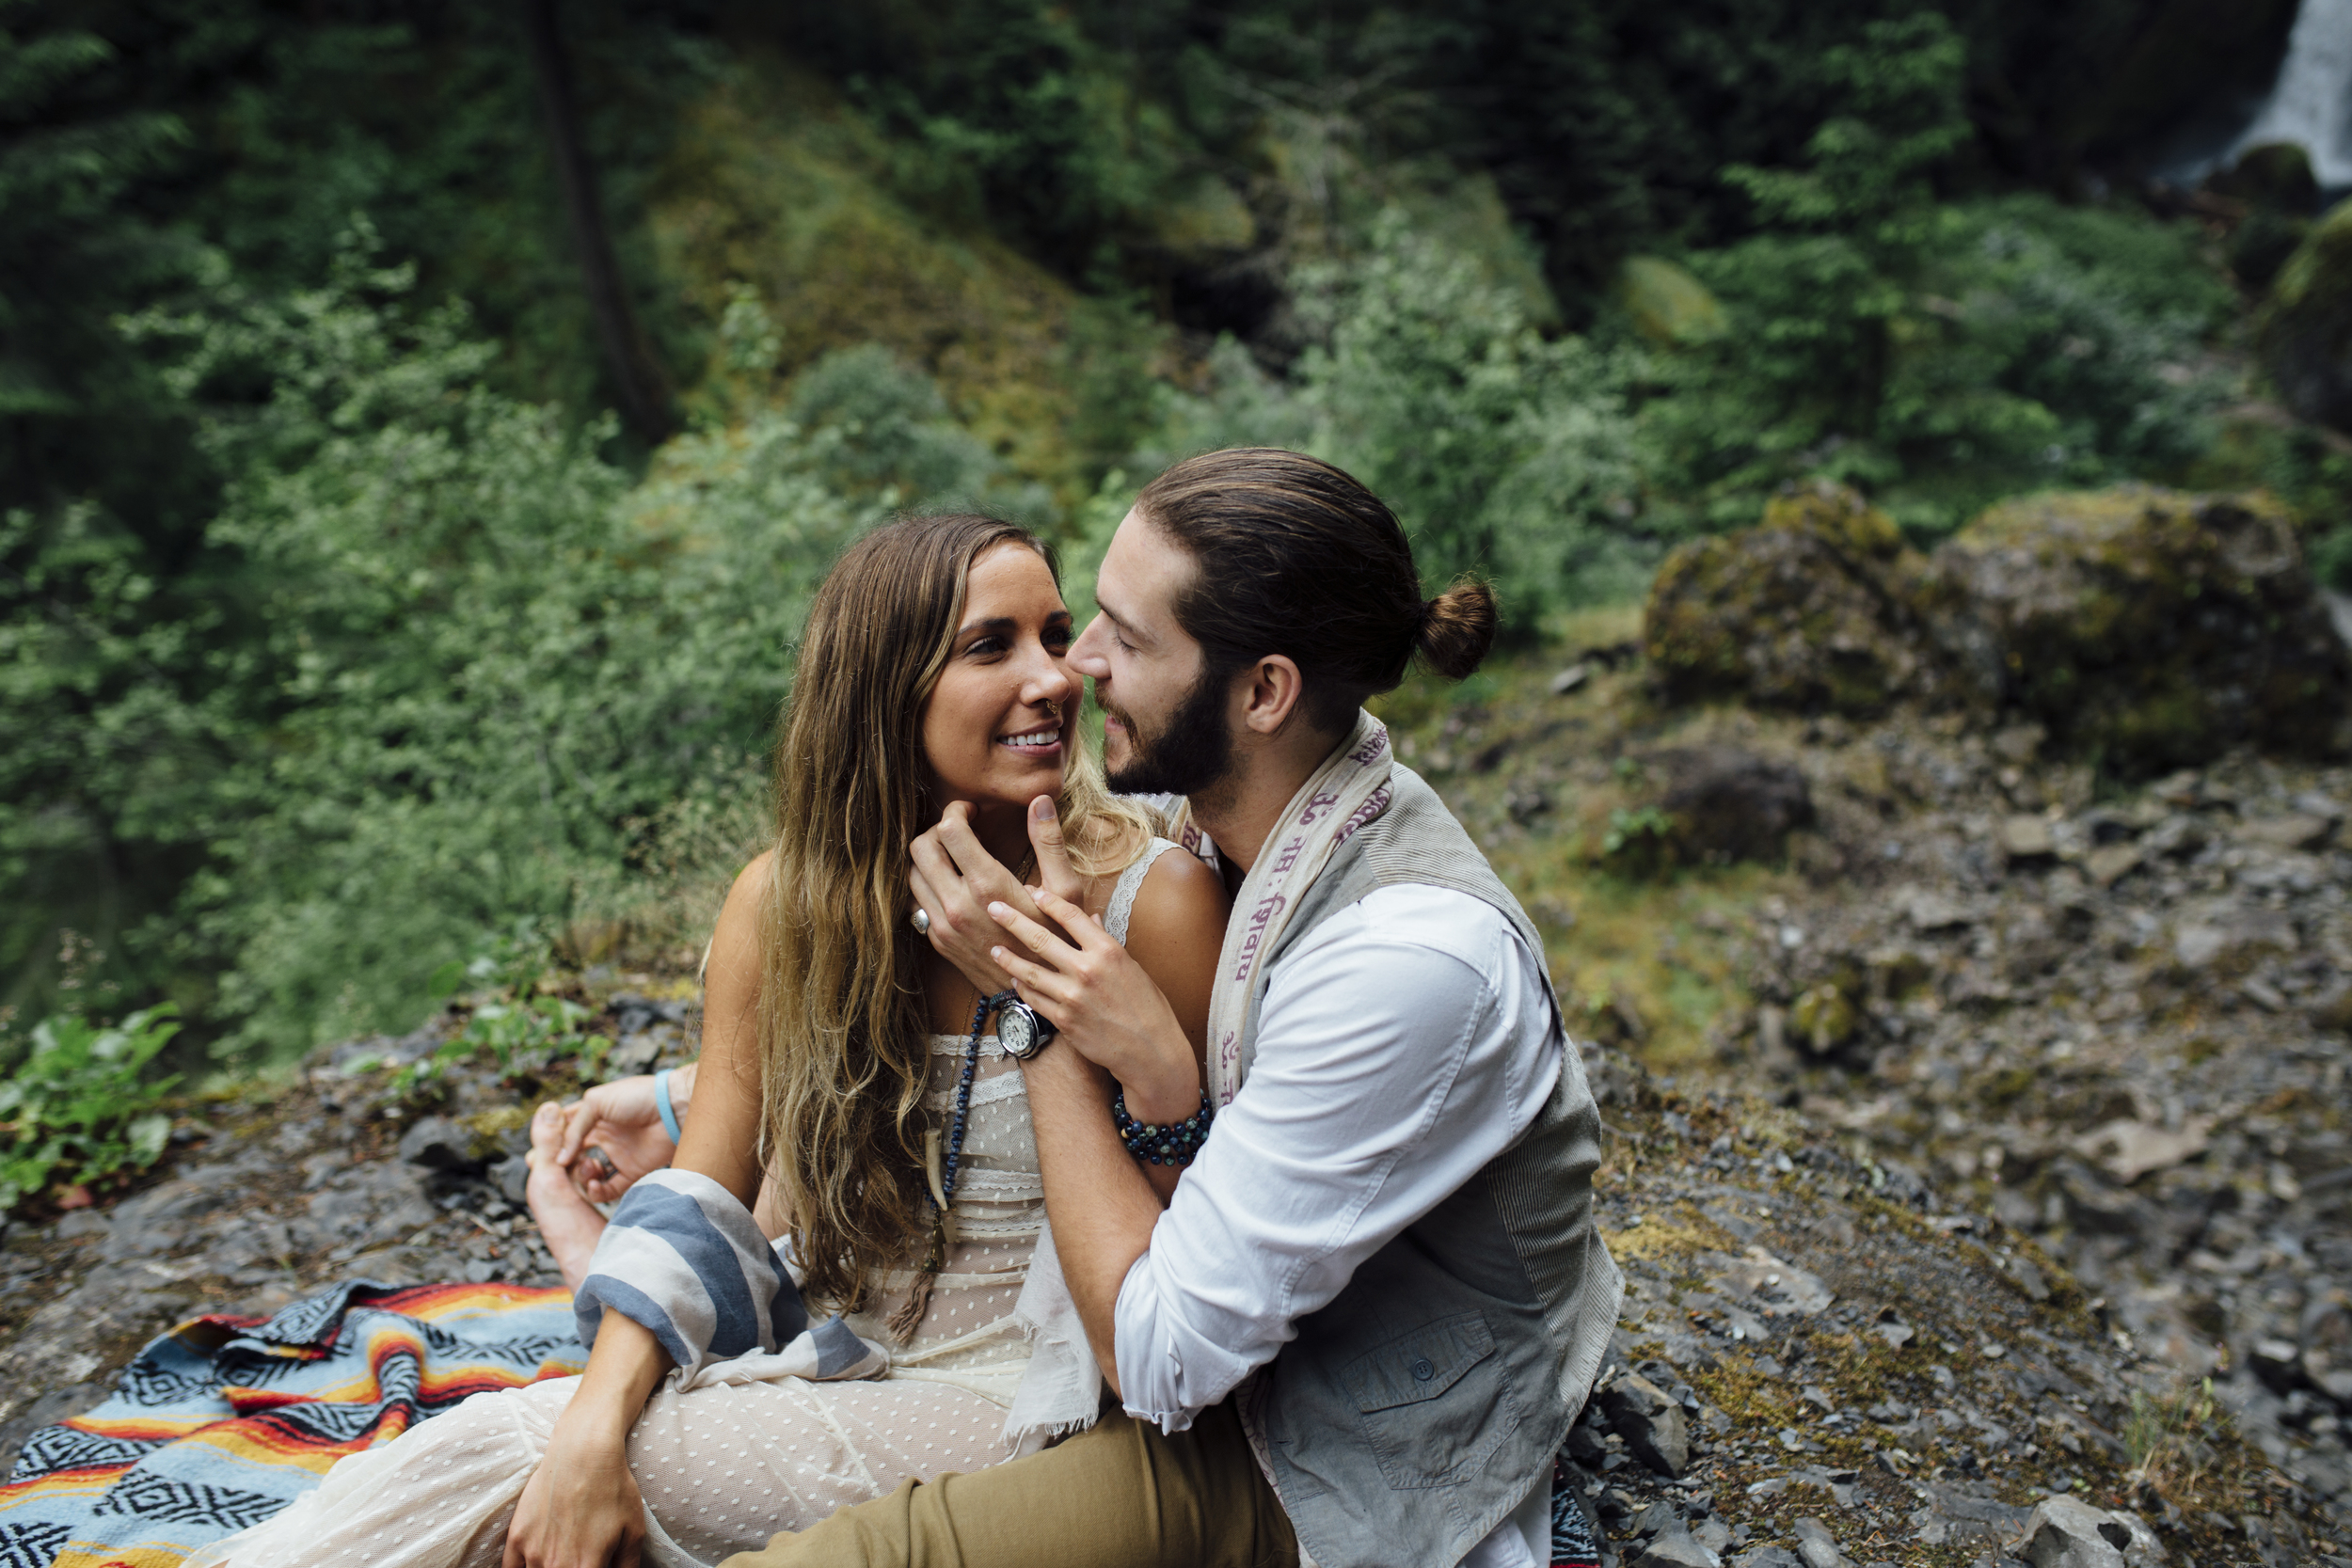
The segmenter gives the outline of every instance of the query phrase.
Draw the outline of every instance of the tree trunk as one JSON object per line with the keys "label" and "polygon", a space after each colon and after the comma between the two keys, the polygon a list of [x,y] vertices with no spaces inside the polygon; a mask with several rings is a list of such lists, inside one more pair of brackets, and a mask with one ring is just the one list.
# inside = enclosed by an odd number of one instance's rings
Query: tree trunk
{"label": "tree trunk", "polygon": [[550,142],[550,149],[599,342],[627,424],[647,443],[659,442],[677,428],[665,378],[635,318],[623,282],[582,140],[568,66],[558,32],[554,0],[519,0],[522,26]]}

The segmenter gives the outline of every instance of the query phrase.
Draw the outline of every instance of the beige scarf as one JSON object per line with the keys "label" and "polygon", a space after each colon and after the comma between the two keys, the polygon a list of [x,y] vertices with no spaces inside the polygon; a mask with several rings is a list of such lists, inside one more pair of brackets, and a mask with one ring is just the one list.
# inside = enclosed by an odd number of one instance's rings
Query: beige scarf
{"label": "beige scarf", "polygon": [[[1224,939],[1208,1017],[1208,1089],[1213,1104],[1220,1109],[1232,1102],[1244,1076],[1240,1040],[1257,967],[1277,944],[1291,916],[1341,844],[1389,807],[1393,755],[1384,724],[1360,709],[1353,731],[1306,781],[1285,808],[1241,886]],[[1178,807],[1168,836],[1197,851],[1201,835],[1189,822],[1189,802]]]}

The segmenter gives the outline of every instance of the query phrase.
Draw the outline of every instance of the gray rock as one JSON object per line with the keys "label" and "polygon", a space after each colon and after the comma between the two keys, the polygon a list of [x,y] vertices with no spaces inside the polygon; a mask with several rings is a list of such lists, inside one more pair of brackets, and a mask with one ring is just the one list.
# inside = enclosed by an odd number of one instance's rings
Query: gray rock
{"label": "gray rock", "polygon": [[1674,1504],[1661,1499],[1646,1506],[1635,1516],[1629,1528],[1632,1534],[1645,1537],[1653,1536],[1681,1526],[1681,1515]]}
{"label": "gray rock", "polygon": [[1690,1451],[1686,1417],[1680,1406],[1648,1380],[1628,1372],[1615,1379],[1601,1392],[1601,1404],[1612,1425],[1634,1455],[1655,1470],[1669,1476],[1678,1476],[1689,1466]]}
{"label": "gray rock", "polygon": [[247,1173],[235,1163],[209,1167],[162,1184],[116,1206],[104,1251],[108,1259],[117,1261],[165,1255],[183,1250],[195,1240],[199,1221],[221,1209],[241,1204],[250,1191]]}
{"label": "gray rock", "polygon": [[2246,963],[2267,953],[2294,953],[2300,945],[2293,918],[2283,911],[2242,904],[2222,898],[2199,905],[2183,915],[2175,936],[2174,955],[2183,968],[2196,974]]}
{"label": "gray rock", "polygon": [[402,1161],[430,1169],[454,1174],[478,1174],[496,1151],[494,1142],[482,1136],[472,1129],[447,1117],[432,1117],[421,1120],[403,1136],[397,1149]]}
{"label": "gray rock", "polygon": [[1815,809],[1804,775],[1791,764],[1763,757],[1737,748],[1719,745],[1659,751],[1644,758],[1646,765],[1662,772],[1667,782],[1660,805],[1675,820],[1677,842],[1692,857],[1710,862],[1777,859],[1786,849],[1789,832],[1814,823]]}
{"label": "gray rock", "polygon": [[9,1473],[25,1440],[40,1429],[93,1408],[105,1399],[109,1390],[97,1385],[77,1383],[39,1396],[21,1411],[11,1411],[9,1418],[0,1424],[0,1479]]}
{"label": "gray rock", "polygon": [[2325,843],[2333,830],[2333,822],[2327,817],[2300,813],[2291,813],[2272,817],[2259,818],[2240,824],[2233,836],[2242,842],[2280,849],[2299,851],[2316,848]]}
{"label": "gray rock", "polygon": [[2030,1515],[2027,1511],[1956,1486],[1929,1481],[1917,1486],[1924,1504],[1910,1516],[1918,1543],[1927,1545],[1991,1544],[2016,1540]]}
{"label": "gray rock", "polygon": [[1733,1568],[1807,1568],[1804,1560],[1788,1548],[1777,1545],[1764,1545],[1750,1549],[1733,1560]]}
{"label": "gray rock", "polygon": [[2135,1544],[2131,1528],[2111,1514],[2069,1497],[2052,1497],[2038,1504],[2026,1523],[2022,1554],[2034,1568],[2125,1568],[2124,1548]]}
{"label": "gray rock", "polygon": [[1998,828],[1998,842],[2004,854],[2010,863],[2019,863],[2050,859],[2057,851],[2050,822],[2043,816],[2032,815],[2012,815],[2003,819]]}
{"label": "gray rock", "polygon": [[1592,673],[1590,665],[1579,661],[1565,668],[1554,676],[1549,684],[1549,690],[1554,696],[1567,695],[1581,689],[1589,682]]}
{"label": "gray rock", "polygon": [[660,1056],[664,1041],[661,1036],[651,1032],[629,1035],[619,1041],[608,1059],[607,1068],[616,1077],[649,1071]]}
{"label": "gray rock", "polygon": [[1751,1246],[1744,1257],[1736,1259],[1721,1254],[1699,1254],[1696,1262],[1722,1272],[1707,1281],[1709,1288],[1762,1301],[1777,1312],[1811,1316],[1826,1309],[1836,1297],[1817,1275],[1784,1261],[1760,1247]]}
{"label": "gray rock", "polygon": [[1907,897],[1899,896],[1898,901],[1913,928],[1923,934],[1953,930],[1974,924],[1976,916],[1973,911],[1953,897],[1937,891],[1914,889]]}
{"label": "gray rock", "polygon": [[1847,1568],[1846,1561],[1827,1526],[1818,1518],[1806,1516],[1796,1520],[1792,1528],[1798,1542],[1797,1553],[1808,1568]]}
{"label": "gray rock", "polygon": [[525,1206],[529,1168],[526,1161],[518,1154],[501,1161],[490,1168],[488,1175],[494,1186],[509,1203],[518,1208]]}
{"label": "gray rock", "polygon": [[2275,1392],[2284,1396],[2304,1384],[2307,1376],[2301,1354],[2296,1344],[2288,1340],[2265,1337],[2254,1339],[2248,1348],[2247,1364],[2256,1376]]}
{"label": "gray rock", "polygon": [[1722,1568],[1722,1558],[1692,1536],[1678,1517],[1670,1528],[1661,1531],[1638,1556],[1629,1560],[1634,1568]]}

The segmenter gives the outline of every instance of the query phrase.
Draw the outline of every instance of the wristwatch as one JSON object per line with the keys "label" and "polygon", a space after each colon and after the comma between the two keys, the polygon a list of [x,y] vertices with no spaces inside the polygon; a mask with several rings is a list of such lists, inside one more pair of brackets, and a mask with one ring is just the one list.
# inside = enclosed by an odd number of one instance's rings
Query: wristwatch
{"label": "wristwatch", "polygon": [[1007,1055],[1018,1061],[1026,1061],[1038,1055],[1058,1032],[1053,1022],[1023,1002],[1013,1000],[1005,1004],[998,1014],[997,1034],[999,1043]]}

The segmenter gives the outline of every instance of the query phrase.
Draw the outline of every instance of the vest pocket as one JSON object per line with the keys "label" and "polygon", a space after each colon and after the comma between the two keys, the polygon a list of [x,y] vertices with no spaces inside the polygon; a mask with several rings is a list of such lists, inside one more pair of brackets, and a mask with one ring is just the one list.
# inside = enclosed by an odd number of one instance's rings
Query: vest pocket
{"label": "vest pocket", "polygon": [[1444,1487],[1469,1480],[1518,1424],[1519,1416],[1485,1316],[1471,1310],[1437,1320],[1359,1356],[1344,1369],[1342,1382],[1358,1407],[1358,1421],[1391,1489]]}

